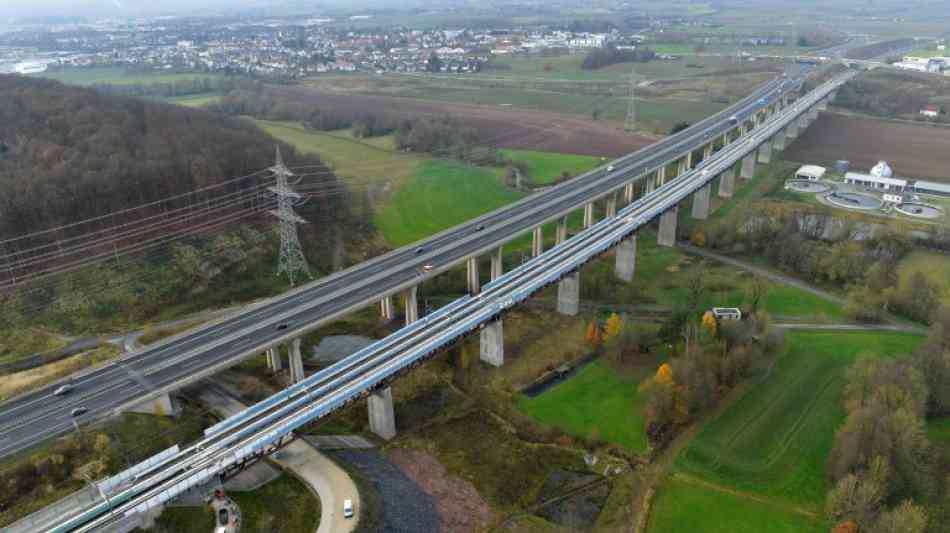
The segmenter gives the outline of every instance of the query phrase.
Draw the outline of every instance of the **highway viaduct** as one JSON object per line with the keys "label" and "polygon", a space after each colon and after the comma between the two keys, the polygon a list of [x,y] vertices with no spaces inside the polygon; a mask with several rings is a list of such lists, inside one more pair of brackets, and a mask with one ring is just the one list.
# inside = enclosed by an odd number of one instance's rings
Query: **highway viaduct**
{"label": "highway viaduct", "polygon": [[[0,412],[0,456],[12,453],[72,429],[69,411],[80,404],[90,410],[78,423],[86,423],[130,409],[155,406],[167,413],[168,393],[224,369],[252,355],[265,353],[271,370],[280,371],[284,365],[277,348],[286,344],[291,381],[297,382],[304,378],[300,341],[301,335],[377,301],[384,319],[394,319],[394,295],[402,294],[407,325],[419,319],[417,295],[419,283],[460,265],[466,265],[469,293],[476,294],[480,291],[478,270],[481,258],[488,256],[492,281],[502,275],[502,247],[525,232],[532,235],[532,253],[536,256],[543,252],[543,226],[554,222],[556,243],[568,238],[567,216],[575,210],[583,210],[583,227],[594,225],[595,205],[602,204],[608,217],[672,179],[692,169],[793,103],[802,82],[796,74],[770,81],[732,107],[673,136],[591,172],[429,238],[419,244],[399,249],[296,289],[240,313],[168,339],[155,346],[71,378],[79,384],[74,398],[55,398],[51,393],[56,384],[5,403]],[[816,105],[803,110],[778,133],[758,143],[757,152],[718,175],[718,196],[731,197],[735,190],[736,176],[752,178],[757,162],[770,162],[773,148],[781,151],[787,139],[796,137],[834,97],[833,93]],[[369,399],[372,430],[386,439],[394,434],[391,391],[381,390]],[[480,358],[492,366],[504,363],[503,323],[500,319],[485,325],[481,332]],[[581,279],[576,271],[559,282],[557,311],[568,315],[577,314]],[[619,279],[632,280],[636,267],[636,234],[619,245],[616,255],[616,274]],[[659,216],[658,244],[674,245],[678,205]],[[701,219],[708,216],[711,183],[693,193],[691,215]]]}

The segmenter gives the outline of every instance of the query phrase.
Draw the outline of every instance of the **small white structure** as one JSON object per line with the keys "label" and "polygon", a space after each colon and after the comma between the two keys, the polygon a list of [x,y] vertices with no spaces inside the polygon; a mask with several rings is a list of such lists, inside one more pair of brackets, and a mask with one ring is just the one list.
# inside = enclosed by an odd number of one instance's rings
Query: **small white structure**
{"label": "small white structure", "polygon": [[936,118],[939,114],[939,110],[936,106],[930,105],[920,110],[920,114],[929,118]]}
{"label": "small white structure", "polygon": [[816,165],[804,165],[796,171],[795,176],[798,179],[813,181],[820,181],[824,176],[827,169],[824,167]]}
{"label": "small white structure", "polygon": [[22,74],[20,75],[39,73],[43,72],[47,70],[47,64],[33,61],[34,62],[25,62],[19,63],[15,65],[14,70],[17,74]]}
{"label": "small white structure", "polygon": [[847,172],[845,175],[845,183],[860,186],[869,189],[884,191],[903,192],[907,185],[907,180],[872,175],[853,172]]}
{"label": "small white structure", "polygon": [[726,308],[714,307],[711,311],[716,318],[720,320],[742,320],[742,315],[741,310],[737,308]]}
{"label": "small white structure", "polygon": [[903,194],[894,194],[884,193],[882,196],[883,201],[886,203],[895,204],[899,204],[903,202]]}

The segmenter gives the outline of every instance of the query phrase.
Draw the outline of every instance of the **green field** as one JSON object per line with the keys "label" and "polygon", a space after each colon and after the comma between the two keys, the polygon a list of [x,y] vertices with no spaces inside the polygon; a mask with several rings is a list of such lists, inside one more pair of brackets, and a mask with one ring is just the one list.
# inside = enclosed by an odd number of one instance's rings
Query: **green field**
{"label": "green field", "polygon": [[660,52],[682,55],[678,60],[658,60],[642,63],[622,63],[591,70],[582,69],[581,66],[586,54],[566,55],[550,57],[537,55],[500,56],[492,58],[485,69],[474,75],[479,77],[492,78],[578,81],[619,81],[628,80],[632,74],[639,79],[659,79],[682,78],[704,75],[720,70],[736,68],[736,63],[732,57],[710,56],[696,56],[692,47],[669,46],[659,45]]}
{"label": "green field", "polygon": [[820,510],[829,487],[825,470],[825,465],[836,428],[844,421],[845,415],[840,401],[847,369],[860,354],[891,356],[912,352],[924,338],[909,334],[867,332],[841,333],[791,332],[786,334],[787,348],[765,381],[754,384],[742,397],[702,430],[677,459],[677,469],[718,484],[771,497]]}
{"label": "green field", "polygon": [[641,453],[647,450],[648,443],[643,429],[644,425],[643,410],[646,399],[645,395],[638,393],[638,384],[648,374],[647,366],[636,375],[621,375],[605,363],[598,361],[585,366],[575,376],[534,398],[523,397],[517,402],[518,409],[542,423],[559,427],[571,434],[584,438],[595,434],[604,440],[617,444],[634,453]]}
{"label": "green field", "polygon": [[666,479],[658,490],[651,511],[647,533],[820,533],[828,530],[819,521],[785,508],[696,485],[676,479]]}
{"label": "green field", "polygon": [[415,174],[423,158],[416,156],[399,153],[380,146],[380,139],[361,140],[352,138],[338,132],[329,133],[306,129],[297,123],[259,120],[252,120],[260,127],[274,137],[288,143],[305,152],[319,154],[322,160],[330,165],[338,175],[354,184],[361,184],[365,182],[381,182],[394,181],[398,183]]}
{"label": "green field", "polygon": [[165,99],[165,102],[188,107],[201,107],[211,103],[215,102],[221,98],[222,94],[201,94],[199,95],[194,95],[175,97]]}
{"label": "green field", "polygon": [[904,54],[904,55],[914,57],[928,58],[935,57],[947,57],[950,53],[946,50],[937,50],[935,46],[934,48],[922,48],[913,50]]}
{"label": "green field", "polygon": [[593,169],[602,164],[601,158],[589,156],[522,150],[514,150],[506,149],[501,151],[505,157],[515,161],[523,161],[528,165],[531,181],[538,185],[550,184],[555,181],[566,171],[572,176],[577,176]]}
{"label": "green field", "polygon": [[216,78],[220,75],[212,74],[190,73],[132,72],[123,67],[93,67],[83,68],[74,67],[61,69],[52,69],[33,76],[57,80],[64,83],[76,85],[109,84],[137,84],[166,83],[180,81],[188,81],[196,79]]}
{"label": "green field", "polygon": [[944,417],[946,418],[932,419],[927,421],[927,429],[928,435],[932,443],[936,445],[941,445],[950,448],[950,417]]}
{"label": "green field", "polygon": [[216,517],[210,508],[205,506],[195,507],[188,507],[172,506],[163,510],[156,522],[156,531],[169,531],[177,533],[206,533],[215,529],[216,523]]}
{"label": "green field", "polygon": [[415,241],[522,198],[523,194],[507,189],[495,169],[487,169],[450,161],[430,160],[422,163],[415,174],[396,192],[385,206],[376,213],[375,222],[385,239],[394,246],[401,246]]}

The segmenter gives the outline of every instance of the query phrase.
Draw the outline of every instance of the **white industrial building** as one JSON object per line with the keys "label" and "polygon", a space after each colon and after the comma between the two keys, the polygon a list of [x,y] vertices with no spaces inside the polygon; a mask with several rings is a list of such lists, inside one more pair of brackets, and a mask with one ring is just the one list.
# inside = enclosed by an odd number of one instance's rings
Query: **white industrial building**
{"label": "white industrial building", "polygon": [[827,170],[825,167],[814,165],[804,165],[796,171],[795,176],[798,179],[813,181],[819,181],[823,178]]}
{"label": "white industrial building", "polygon": [[950,185],[942,183],[930,182],[928,181],[918,180],[913,183],[912,189],[915,193],[950,197]]}
{"label": "white industrial building", "polygon": [[15,65],[14,70],[17,74],[30,74],[43,72],[47,70],[47,64],[39,62],[23,62]]}
{"label": "white industrial building", "polygon": [[902,193],[907,186],[907,181],[902,179],[894,178],[892,168],[884,161],[880,161],[871,169],[870,174],[865,174],[854,172],[847,172],[845,175],[845,183],[860,186],[870,189],[882,191]]}

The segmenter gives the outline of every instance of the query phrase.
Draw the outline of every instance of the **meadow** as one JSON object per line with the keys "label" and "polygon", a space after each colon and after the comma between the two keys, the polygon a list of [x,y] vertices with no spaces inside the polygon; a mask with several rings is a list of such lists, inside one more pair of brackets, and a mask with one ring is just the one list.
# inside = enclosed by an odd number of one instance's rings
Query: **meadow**
{"label": "meadow", "polygon": [[517,403],[518,409],[542,423],[556,426],[573,435],[583,438],[595,436],[608,442],[615,443],[634,453],[647,452],[648,443],[643,429],[644,423],[643,411],[647,396],[638,392],[638,384],[651,372],[647,364],[635,372],[620,373],[604,362],[598,361],[583,367],[576,375],[533,398],[522,396]]}
{"label": "meadow", "polygon": [[940,288],[941,292],[940,296],[944,304],[950,303],[950,265],[950,257],[940,253],[917,249],[911,252],[901,259],[898,268],[899,286],[907,288],[913,275],[920,272],[926,277],[928,281]]}
{"label": "meadow", "polygon": [[572,176],[580,175],[604,164],[602,159],[590,156],[521,150],[504,149],[500,151],[504,156],[514,161],[521,161],[527,164],[530,174],[531,182],[537,185],[546,185],[554,182],[561,177],[562,173],[566,172]]}
{"label": "meadow", "polygon": [[721,485],[770,497],[816,510],[821,510],[828,487],[825,464],[832,445],[834,433],[845,417],[841,399],[847,368],[860,356],[893,356],[912,352],[924,338],[909,334],[869,332],[787,332],[786,350],[764,380],[751,385],[744,395],[704,428],[678,457],[676,467],[683,472]]}
{"label": "meadow", "polygon": [[718,490],[672,477],[663,481],[657,492],[653,503],[647,533],[679,533],[687,531],[695,533],[817,533],[828,531],[821,521],[786,508],[738,494]]}
{"label": "meadow", "polygon": [[67,84],[78,85],[109,84],[113,85],[132,84],[169,83],[179,81],[190,81],[196,79],[216,78],[220,76],[215,74],[192,73],[135,72],[122,67],[70,67],[72,68],[52,69],[32,76],[53,79]]}

